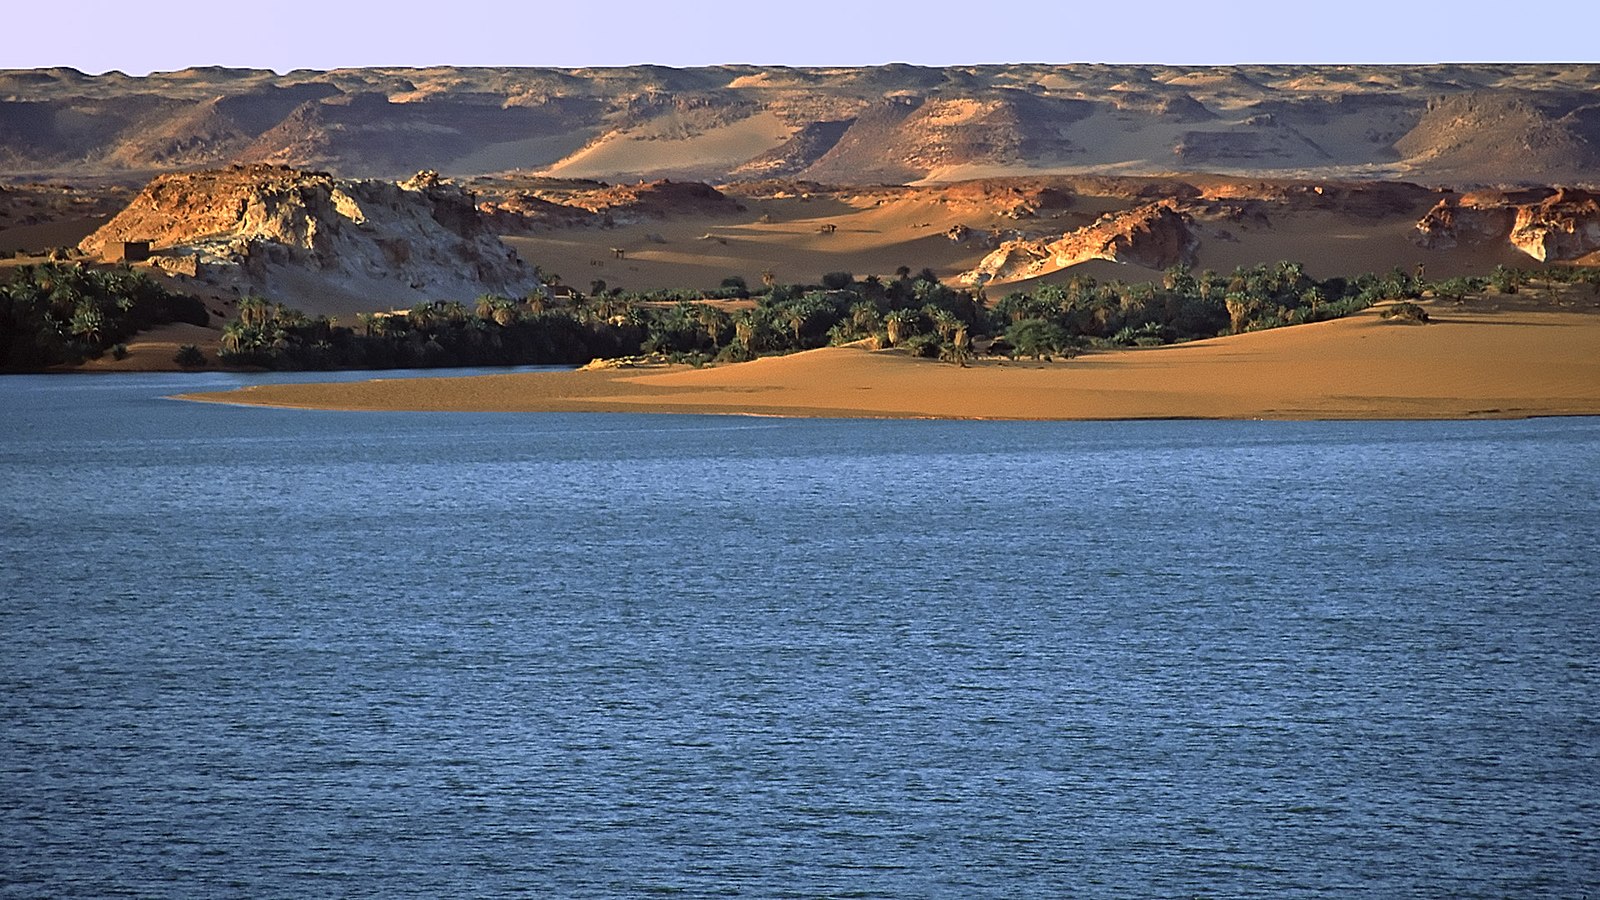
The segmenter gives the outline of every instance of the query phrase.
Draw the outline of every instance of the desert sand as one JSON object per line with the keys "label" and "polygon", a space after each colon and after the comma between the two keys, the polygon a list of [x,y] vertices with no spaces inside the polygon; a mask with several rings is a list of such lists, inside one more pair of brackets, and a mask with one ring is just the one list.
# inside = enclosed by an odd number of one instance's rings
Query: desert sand
{"label": "desert sand", "polygon": [[1039,362],[983,360],[968,368],[853,345],[712,368],[667,367],[252,387],[232,392],[186,395],[183,400],[345,410],[548,412],[591,411],[846,417],[1054,420],[1175,418],[1264,419],[1388,419],[1496,418],[1600,414],[1600,312],[1593,307],[1552,309],[1500,297],[1498,303],[1431,306],[1431,324],[1385,322],[1376,308],[1347,319],[1148,349],[1095,353],[1069,361]]}

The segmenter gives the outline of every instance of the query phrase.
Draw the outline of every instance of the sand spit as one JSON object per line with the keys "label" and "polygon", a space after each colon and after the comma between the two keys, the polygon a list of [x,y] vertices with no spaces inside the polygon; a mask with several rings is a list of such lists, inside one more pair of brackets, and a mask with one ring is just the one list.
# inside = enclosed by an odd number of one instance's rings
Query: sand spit
{"label": "sand spit", "polygon": [[982,361],[968,368],[855,347],[838,347],[714,368],[671,367],[253,387],[231,392],[185,395],[189,400],[331,410],[557,412],[590,411],[848,417],[1051,420],[1177,418],[1256,419],[1447,419],[1600,414],[1600,312],[1434,306],[1429,325],[1387,323],[1373,310],[1348,319],[1166,347],[1090,354],[1068,362]]}

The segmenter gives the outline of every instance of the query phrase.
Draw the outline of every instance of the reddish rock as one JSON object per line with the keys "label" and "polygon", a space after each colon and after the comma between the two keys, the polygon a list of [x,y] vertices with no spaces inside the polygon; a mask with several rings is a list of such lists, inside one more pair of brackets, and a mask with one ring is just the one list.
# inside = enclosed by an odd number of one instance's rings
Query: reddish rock
{"label": "reddish rock", "polygon": [[1416,224],[1418,244],[1430,249],[1446,249],[1455,246],[1507,242],[1536,260],[1550,262],[1576,260],[1600,249],[1600,196],[1585,190],[1559,189],[1552,192],[1541,190],[1510,193],[1486,192],[1443,199]]}
{"label": "reddish rock", "polygon": [[1199,242],[1190,227],[1190,218],[1172,201],[1161,201],[1121,212],[1106,214],[1092,224],[1054,239],[1008,241],[983,259],[977,268],[962,275],[961,280],[968,284],[1002,283],[1040,276],[1094,259],[1134,264],[1154,269],[1191,264]]}

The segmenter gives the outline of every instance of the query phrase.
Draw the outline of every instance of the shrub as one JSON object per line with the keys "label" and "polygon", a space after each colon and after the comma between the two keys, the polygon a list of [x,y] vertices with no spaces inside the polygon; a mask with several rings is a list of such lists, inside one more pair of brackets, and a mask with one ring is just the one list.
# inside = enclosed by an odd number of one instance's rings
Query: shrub
{"label": "shrub", "polygon": [[1523,274],[1518,270],[1501,265],[1497,265],[1488,278],[1489,283],[1501,294],[1516,294],[1519,286],[1523,280]]}
{"label": "shrub", "polygon": [[114,359],[120,361],[126,359],[129,355],[129,351],[126,345],[122,343],[118,343],[112,347],[111,352]]}
{"label": "shrub", "polygon": [[1043,319],[1024,319],[1007,329],[1004,338],[1013,348],[1016,355],[1042,359],[1055,355],[1063,355],[1069,358],[1076,353],[1073,339],[1061,326]]}
{"label": "shrub", "polygon": [[1381,318],[1397,320],[1402,322],[1427,323],[1429,319],[1428,313],[1418,304],[1409,301],[1405,301],[1394,304],[1381,313]]}
{"label": "shrub", "polygon": [[191,344],[185,344],[180,347],[173,357],[174,363],[186,369],[200,368],[207,365],[206,357],[197,345]]}
{"label": "shrub", "polygon": [[937,334],[915,334],[904,341],[902,345],[913,357],[938,358],[944,342]]}

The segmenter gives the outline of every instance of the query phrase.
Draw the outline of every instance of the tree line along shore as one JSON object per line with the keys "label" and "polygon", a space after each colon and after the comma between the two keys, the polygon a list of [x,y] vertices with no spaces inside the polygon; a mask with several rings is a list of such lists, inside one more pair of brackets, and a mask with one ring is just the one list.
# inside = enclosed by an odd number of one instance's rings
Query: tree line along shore
{"label": "tree line along shore", "polygon": [[[1600,270],[1564,266],[1535,271],[1498,267],[1485,277],[1458,277],[1435,281],[1396,268],[1388,273],[1314,279],[1296,262],[1281,262],[1220,273],[1170,268],[1159,282],[1128,283],[1079,277],[990,298],[981,290],[955,290],[929,272],[900,268],[891,279],[832,271],[813,284],[764,284],[753,290],[742,278],[730,277],[716,291],[621,291],[596,280],[589,291],[540,291],[523,298],[482,295],[473,304],[445,301],[418,304],[409,310],[360,314],[350,325],[250,296],[240,301],[237,316],[223,328],[216,359],[226,367],[293,370],[417,368],[546,364],[570,365],[644,355],[696,365],[742,361],[855,342],[963,365],[978,355],[1068,359],[1088,349],[1161,345],[1340,318],[1383,301],[1402,301],[1389,312],[1425,320],[1414,301],[1585,285],[1600,296]],[[36,371],[126,352],[125,342],[142,329],[166,322],[207,323],[202,302],[170,292],[136,270],[47,263],[20,268],[0,292],[0,371]],[[210,363],[201,346],[186,345],[178,349],[173,365],[190,369]]]}

